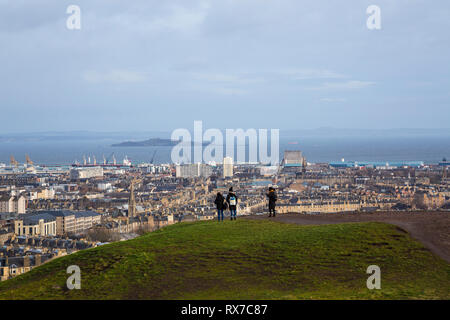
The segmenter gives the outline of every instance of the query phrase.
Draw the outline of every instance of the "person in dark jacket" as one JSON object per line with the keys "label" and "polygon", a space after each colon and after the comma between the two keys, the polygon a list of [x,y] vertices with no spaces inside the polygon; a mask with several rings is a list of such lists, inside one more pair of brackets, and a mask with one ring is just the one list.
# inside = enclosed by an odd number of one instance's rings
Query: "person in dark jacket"
{"label": "person in dark jacket", "polygon": [[228,203],[229,211],[230,209],[231,220],[236,220],[236,213],[238,198],[234,192],[233,191],[233,187],[230,187],[227,195],[226,202]]}
{"label": "person in dark jacket", "polygon": [[269,203],[269,217],[272,217],[272,213],[274,218],[276,214],[275,209],[276,205],[277,197],[275,190],[273,187],[269,187],[269,192],[265,195],[268,197]]}
{"label": "person in dark jacket", "polygon": [[218,221],[223,221],[223,215],[225,198],[223,196],[220,192],[218,192],[216,198],[214,202],[216,205],[217,210],[218,214]]}

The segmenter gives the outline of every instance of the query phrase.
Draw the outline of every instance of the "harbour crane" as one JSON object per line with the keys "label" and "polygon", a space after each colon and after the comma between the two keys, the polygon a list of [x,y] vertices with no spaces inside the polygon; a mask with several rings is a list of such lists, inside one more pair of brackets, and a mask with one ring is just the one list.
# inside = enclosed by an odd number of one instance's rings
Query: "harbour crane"
{"label": "harbour crane", "polygon": [[26,163],[31,166],[32,164],[33,166],[33,162],[30,158],[28,154],[24,155],[26,156]]}
{"label": "harbour crane", "polygon": [[[109,155],[110,156],[106,158],[106,164],[111,164],[111,159],[114,160],[115,163],[114,152],[113,152]],[[113,164],[115,164],[114,162]]]}
{"label": "harbour crane", "polygon": [[10,162],[11,166],[13,166],[17,167],[19,164],[15,159],[13,155],[11,155],[10,158]]}
{"label": "harbour crane", "polygon": [[155,156],[157,152],[157,150],[155,150],[151,159],[150,164],[153,164],[154,162]]}

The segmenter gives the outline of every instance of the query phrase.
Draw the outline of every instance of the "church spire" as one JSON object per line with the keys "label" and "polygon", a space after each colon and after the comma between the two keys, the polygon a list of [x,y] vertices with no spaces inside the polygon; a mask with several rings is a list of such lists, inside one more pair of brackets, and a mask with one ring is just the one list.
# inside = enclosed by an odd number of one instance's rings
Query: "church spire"
{"label": "church spire", "polygon": [[134,180],[132,180],[130,186],[130,195],[128,203],[128,217],[134,217],[136,214],[136,206],[134,192]]}

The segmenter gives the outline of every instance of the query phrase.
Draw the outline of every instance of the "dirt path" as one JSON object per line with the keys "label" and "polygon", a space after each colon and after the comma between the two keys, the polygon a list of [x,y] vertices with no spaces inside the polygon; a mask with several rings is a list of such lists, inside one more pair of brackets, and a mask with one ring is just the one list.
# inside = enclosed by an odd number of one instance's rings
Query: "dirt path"
{"label": "dirt path", "polygon": [[[333,224],[353,222],[368,222],[373,221],[390,223],[399,227],[409,232],[412,237],[422,242],[424,246],[450,263],[450,212],[430,212],[426,213],[420,212],[378,212],[374,213],[365,213],[323,214],[310,215],[302,214],[282,214],[270,219],[274,221],[307,225]],[[248,216],[247,219],[269,219],[266,215],[258,216]]]}

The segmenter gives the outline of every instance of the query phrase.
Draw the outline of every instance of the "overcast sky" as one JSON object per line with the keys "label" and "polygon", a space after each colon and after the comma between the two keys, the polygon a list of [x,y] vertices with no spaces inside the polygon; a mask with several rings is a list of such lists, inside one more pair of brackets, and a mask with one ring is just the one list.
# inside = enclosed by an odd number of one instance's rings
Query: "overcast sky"
{"label": "overcast sky", "polygon": [[[203,120],[205,128],[258,128],[305,129],[321,127],[354,128],[450,128],[450,2],[446,0],[312,0],[308,1],[294,0],[120,0],[0,0],[0,84],[1,132],[68,130],[120,131],[125,130],[170,130],[181,127],[192,128],[194,120]],[[366,8],[373,3],[381,8],[381,30],[368,30]],[[81,7],[81,30],[67,30],[67,7],[73,4]]]}

